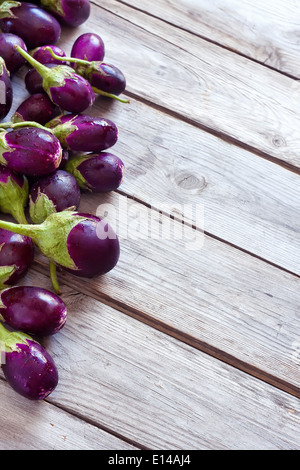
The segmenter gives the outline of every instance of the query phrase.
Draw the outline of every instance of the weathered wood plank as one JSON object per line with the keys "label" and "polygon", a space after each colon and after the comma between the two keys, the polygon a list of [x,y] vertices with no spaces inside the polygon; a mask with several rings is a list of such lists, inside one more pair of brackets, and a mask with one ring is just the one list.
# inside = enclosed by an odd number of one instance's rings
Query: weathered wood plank
{"label": "weathered wood plank", "polygon": [[[125,176],[120,190],[157,209],[162,210],[215,236],[237,246],[288,270],[300,276],[300,221],[297,216],[300,198],[300,180],[298,175],[246,151],[184,122],[162,113],[133,99],[129,106],[116,105],[109,107],[99,99],[96,105],[90,114],[107,116],[118,124],[120,131],[118,143],[110,150],[121,156],[126,166]],[[148,124],[145,133],[145,120]],[[134,132],[131,126],[134,121]]]}
{"label": "weathered wood plank", "polygon": [[267,0],[263,2],[256,0],[248,0],[241,2],[237,0],[212,0],[208,2],[204,0],[145,0],[141,3],[137,0],[119,0],[120,2],[141,10],[192,33],[214,42],[292,76],[300,78],[299,26],[300,10],[299,2],[292,0]]}
{"label": "weathered wood plank", "polygon": [[[119,126],[119,141],[110,151],[119,155],[124,161],[126,168],[124,180],[120,190],[155,208],[160,209],[196,226],[217,237],[252,253],[300,276],[300,220],[297,216],[300,197],[299,176],[254,154],[226,142],[202,130],[161,112],[134,99],[128,106],[99,99],[88,114],[102,116],[112,119]],[[27,95],[21,77],[14,77],[15,101],[11,114]],[[204,220],[199,217],[197,209],[202,211],[202,207],[204,211]],[[145,133],[145,120],[148,124]]]}
{"label": "weathered wood plank", "polygon": [[[264,262],[209,237],[203,237],[202,233],[149,209],[142,205],[117,194],[109,194],[105,198],[95,195],[85,195],[82,199],[80,211],[102,214],[108,210],[108,220],[114,223],[114,217],[121,244],[121,256],[118,265],[107,275],[94,279],[84,279],[62,273],[61,278],[67,284],[82,292],[104,301],[141,320],[255,375],[300,396],[299,347],[299,279]],[[42,272],[48,272],[48,262],[38,256],[36,261],[47,267]]]}
{"label": "weathered wood plank", "polygon": [[[50,402],[81,416],[132,441],[148,448],[161,449],[291,449],[300,447],[299,434],[295,430],[299,424],[299,400],[186,345],[89,297],[79,294],[64,286],[63,298],[68,306],[69,317],[65,326],[58,334],[44,340],[44,344],[55,358],[60,371],[60,382],[57,388],[49,397]],[[39,285],[44,284],[44,279],[38,278]]]}
{"label": "weathered wood plank", "polygon": [[0,392],[1,396],[0,405],[1,420],[0,439],[0,450],[116,450],[134,450],[135,447],[100,429],[96,426],[92,425],[45,401],[39,402],[32,402],[16,394],[4,380],[0,380]]}
{"label": "weathered wood plank", "polygon": [[[93,14],[88,22],[78,29],[77,34],[89,31],[96,31],[101,34],[107,46],[106,60],[115,64],[123,70],[128,80],[127,90],[154,104],[162,107],[206,129],[238,144],[253,149],[276,160],[296,167],[300,167],[299,147],[300,141],[299,132],[300,122],[297,97],[299,93],[298,82],[252,61],[217,46],[179,29],[173,27],[118,2],[103,0],[100,7],[94,5]],[[70,37],[67,32],[61,40],[65,47],[69,50],[74,40],[73,32]]]}

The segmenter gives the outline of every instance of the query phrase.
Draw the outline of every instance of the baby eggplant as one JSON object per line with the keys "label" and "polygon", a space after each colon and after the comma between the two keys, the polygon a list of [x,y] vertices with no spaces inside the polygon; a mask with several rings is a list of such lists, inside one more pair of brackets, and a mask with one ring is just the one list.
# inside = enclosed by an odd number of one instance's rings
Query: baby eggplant
{"label": "baby eggplant", "polygon": [[52,131],[59,140],[63,148],[74,151],[87,152],[99,152],[114,146],[118,139],[118,128],[112,121],[101,117],[94,117],[84,114],[77,115],[73,114],[66,114],[53,119],[46,124],[46,128]]}
{"label": "baby eggplant", "polygon": [[65,304],[57,294],[51,292],[46,289],[34,286],[15,286],[4,289],[0,294],[0,319],[15,330],[39,336],[47,336],[55,334],[64,326],[67,318],[67,309]]}
{"label": "baby eggplant", "polygon": [[58,64],[64,64],[64,62],[58,61],[59,60],[53,58],[49,51],[49,48],[57,55],[61,57],[65,57],[66,55],[64,51],[59,47],[55,45],[44,45],[46,46],[41,46],[30,51],[30,54],[34,59],[43,64],[47,64],[51,63]]}
{"label": "baby eggplant", "polygon": [[100,153],[94,154],[77,155],[69,159],[65,166],[66,171],[73,175],[76,179],[80,188],[89,191],[103,193],[115,190],[119,187],[123,179],[124,171],[124,165],[120,158],[110,153],[104,152]]}
{"label": "baby eggplant", "polygon": [[31,187],[29,199],[29,214],[32,222],[38,224],[43,222],[50,214],[71,208],[78,209],[81,195],[79,186],[74,176],[63,170],[58,170],[51,174],[37,179]]}
{"label": "baby eggplant", "polygon": [[4,229],[0,229],[0,288],[10,286],[16,283],[25,276],[33,261],[34,257],[34,245],[31,238]]}
{"label": "baby eggplant", "polygon": [[[122,71],[114,65],[105,63],[100,61],[91,61],[70,57],[66,57],[65,60],[72,64],[76,73],[77,73],[88,81],[91,85],[95,93],[101,95],[111,98],[117,99],[117,100],[128,104],[129,100],[119,98],[119,95],[126,89],[126,79]],[[63,60],[58,56],[57,56],[49,47],[49,53],[57,60]]]}
{"label": "baby eggplant", "polygon": [[41,0],[41,5],[45,8],[52,14],[62,23],[70,27],[76,27],[82,24],[89,18],[90,14],[90,4],[89,0]]}
{"label": "baby eggplant", "polygon": [[30,96],[23,101],[18,107],[12,117],[11,121],[12,123],[28,121],[32,121],[42,125],[45,125],[47,122],[60,114],[60,110],[50,99],[46,93],[35,93]]}
{"label": "baby eggplant", "polygon": [[10,74],[6,66],[4,59],[0,56],[0,120],[6,117],[10,110],[12,105],[13,97],[13,89],[12,84],[10,78]]}
{"label": "baby eggplant", "polygon": [[0,323],[0,332],[1,364],[4,375],[9,385],[19,394],[31,400],[41,400],[46,398],[56,387],[58,383],[58,372],[54,360],[42,345],[25,333],[17,331],[11,332]]}
{"label": "baby eggplant", "polygon": [[59,40],[61,33],[61,26],[57,19],[53,17],[50,13],[46,11],[39,6],[31,3],[8,0],[10,1],[5,1],[0,4],[0,28],[3,33],[12,33],[22,38],[29,50],[46,44],[54,44]]}
{"label": "baby eggplant", "polygon": [[105,220],[90,214],[86,214],[71,210],[64,210],[64,211],[52,213],[43,223],[37,225],[31,224],[17,224],[0,220],[0,227],[22,235],[29,236],[39,248],[42,254],[48,258],[50,262],[50,274],[53,286],[56,292],[60,291],[55,275],[55,271],[54,267],[58,265],[74,275],[89,278],[107,273],[114,268],[118,261],[120,253],[120,249],[118,237],[110,225]]}
{"label": "baby eggplant", "polygon": [[[9,131],[3,130],[0,133],[0,164],[6,166],[15,172],[23,174],[27,176],[42,176],[50,173],[56,170],[60,165],[62,158],[62,148],[58,139],[51,133],[46,130],[35,127],[26,127],[22,128],[17,128]],[[20,126],[24,123],[16,123]]]}
{"label": "baby eggplant", "polygon": [[105,45],[101,37],[94,33],[84,33],[77,38],[74,43],[71,50],[71,57],[81,59],[88,61],[103,61],[105,54]]}
{"label": "baby eggplant", "polygon": [[27,223],[24,210],[28,203],[29,195],[29,186],[27,178],[24,175],[14,172],[8,168],[0,164],[0,212],[7,214],[11,214],[18,223]]}
{"label": "baby eggplant", "polygon": [[0,55],[4,60],[7,68],[10,74],[11,75],[18,71],[26,62],[26,61],[16,50],[14,46],[17,44],[21,47],[26,51],[27,51],[26,45],[22,38],[14,34],[10,33],[0,33]]}
{"label": "baby eggplant", "polygon": [[17,45],[16,48],[36,70],[40,74],[43,79],[42,86],[45,91],[53,102],[63,110],[73,113],[81,113],[93,104],[95,100],[95,94],[91,86],[87,80],[74,72],[73,68],[66,65],[57,65],[52,68],[50,68],[34,59],[33,57]]}

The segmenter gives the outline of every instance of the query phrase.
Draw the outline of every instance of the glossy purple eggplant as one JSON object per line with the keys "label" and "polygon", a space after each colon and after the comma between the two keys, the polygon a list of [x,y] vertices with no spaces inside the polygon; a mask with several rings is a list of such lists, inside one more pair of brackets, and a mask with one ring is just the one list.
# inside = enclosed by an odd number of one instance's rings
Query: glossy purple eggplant
{"label": "glossy purple eggplant", "polygon": [[97,93],[101,94],[107,93],[109,97],[109,95],[115,95],[117,96],[124,92],[126,88],[126,80],[124,75],[122,71],[114,65],[105,63],[95,62],[90,66],[75,65],[74,70],[80,75],[87,79],[93,88],[97,90]]}
{"label": "glossy purple eggplant", "polygon": [[63,148],[73,151],[88,152],[99,152],[114,146],[118,139],[118,128],[111,120],[100,117],[94,117],[84,114],[77,115],[73,114],[66,114],[53,119],[46,124],[46,128],[52,131],[59,140]]}
{"label": "glossy purple eggplant", "polygon": [[[30,94],[42,93],[46,93],[43,87],[43,79],[39,73],[33,68],[30,68],[26,74],[25,75],[24,82],[25,80],[25,86],[27,90]],[[49,68],[53,68],[57,65],[53,63],[49,64],[44,64]]]}
{"label": "glossy purple eggplant", "polygon": [[31,238],[4,229],[0,229],[0,288],[2,288],[13,285],[23,278],[32,264],[34,257],[34,245]]}
{"label": "glossy purple eggplant", "polygon": [[71,57],[81,59],[88,61],[103,61],[105,54],[105,46],[104,42],[100,36],[95,33],[84,33],[77,38],[74,43],[71,50]]}
{"label": "glossy purple eggplant", "polygon": [[[58,139],[51,133],[46,130],[35,127],[16,128],[10,131],[3,130],[0,134],[0,163],[14,171],[29,176],[42,176],[50,173],[56,170],[60,165],[62,158],[62,148]],[[21,125],[22,123],[17,123]]]}
{"label": "glossy purple eggplant", "polygon": [[71,113],[81,113],[92,105],[95,100],[95,94],[91,86],[87,80],[74,72],[72,68],[66,65],[57,65],[52,68],[40,63],[23,50],[16,45],[17,49],[37,71],[43,79],[43,88],[53,102],[63,110],[68,111]]}
{"label": "glossy purple eggplant", "polygon": [[4,375],[9,385],[19,394],[31,400],[41,400],[46,398],[57,386],[59,377],[56,365],[52,357],[43,346],[26,333],[19,331],[10,331],[0,323],[0,332],[1,364]]}
{"label": "glossy purple eggplant", "polygon": [[61,31],[61,26],[57,19],[39,6],[35,4],[15,1],[9,1],[1,3],[0,7],[0,27],[2,32],[15,34],[22,38],[29,50],[47,44],[54,44],[60,39]]}
{"label": "glossy purple eggplant", "polygon": [[41,224],[36,225],[32,224],[17,224],[0,220],[0,228],[4,228],[32,238],[32,239],[39,248],[42,254],[48,258],[50,262],[50,274],[54,289],[58,291],[57,281],[51,271],[51,267],[58,265],[74,275],[89,278],[107,273],[115,267],[119,259],[120,253],[120,247],[118,238],[114,230],[107,221],[90,214],[81,213],[70,210],[66,210],[61,212],[56,212],[52,214]]}
{"label": "glossy purple eggplant", "polygon": [[16,50],[14,46],[17,44],[21,47],[26,51],[27,51],[26,45],[22,38],[14,34],[10,33],[0,33],[0,56],[5,60],[6,66],[11,75],[17,72],[26,62],[26,61]]}
{"label": "glossy purple eggplant", "polygon": [[50,214],[72,208],[77,210],[79,206],[81,194],[80,189],[75,177],[68,172],[63,170],[58,170],[53,173],[36,180],[31,187],[29,199],[29,214],[32,222],[38,224],[43,222]]}
{"label": "glossy purple eggplant", "polygon": [[[44,45],[46,46],[41,46],[30,51],[30,54],[34,59],[43,64],[50,64],[50,63],[62,65],[67,63],[63,62],[56,59],[50,54],[49,49],[49,48],[57,55],[61,57],[65,57],[66,55],[64,51],[59,47],[55,45]],[[23,60],[25,60],[24,57]]]}
{"label": "glossy purple eggplant", "polygon": [[6,66],[4,59],[0,56],[0,120],[5,118],[11,109],[12,104],[13,100],[13,89],[10,77],[10,74]]}
{"label": "glossy purple eggplant", "polygon": [[89,18],[90,14],[90,4],[89,0],[41,0],[41,5],[45,8],[58,19],[61,23],[70,27],[77,27],[85,22]]}
{"label": "glossy purple eggplant", "polygon": [[124,173],[124,164],[120,158],[110,153],[102,152],[103,153],[77,155],[68,160],[65,166],[66,171],[67,171],[75,177],[80,188],[83,190],[94,192],[104,193],[115,190],[121,185]]}
{"label": "glossy purple eggplant", "polygon": [[0,212],[3,213],[12,215],[17,222],[22,223],[27,223],[24,209],[27,205],[29,200],[29,185],[26,176],[14,172],[8,168],[0,164]]}
{"label": "glossy purple eggplant", "polygon": [[35,93],[30,96],[23,101],[18,107],[12,117],[11,122],[13,123],[25,121],[32,121],[42,125],[45,125],[47,122],[60,114],[60,110],[50,99],[46,93]]}
{"label": "glossy purple eggplant", "polygon": [[[122,71],[114,65],[105,63],[100,61],[88,61],[81,59],[70,57],[66,57],[65,60],[72,64],[76,73],[77,73],[88,81],[91,85],[95,93],[127,103],[130,101],[128,100],[119,98],[119,95],[126,89],[126,79]],[[49,52],[55,59],[60,60],[60,57],[55,54],[50,48]]]}
{"label": "glossy purple eggplant", "polygon": [[67,318],[67,309],[65,304],[57,294],[53,293],[46,289],[34,286],[16,286],[7,288],[0,293],[0,319],[15,330],[39,336],[49,336],[57,333],[65,325]]}

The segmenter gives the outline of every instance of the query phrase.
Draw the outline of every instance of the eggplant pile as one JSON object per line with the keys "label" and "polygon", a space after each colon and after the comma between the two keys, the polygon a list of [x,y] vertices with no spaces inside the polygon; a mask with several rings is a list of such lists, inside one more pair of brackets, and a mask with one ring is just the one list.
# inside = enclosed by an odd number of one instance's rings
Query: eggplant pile
{"label": "eggplant pile", "polygon": [[[114,122],[102,116],[90,116],[88,112],[98,98],[112,99],[126,104],[130,101],[119,96],[126,90],[126,79],[121,70],[113,64],[105,61],[105,45],[101,37],[95,33],[84,33],[77,37],[68,56],[59,43],[63,26],[75,28],[87,21],[90,15],[90,0],[46,0],[27,2],[0,0],[0,213],[8,216],[0,218],[0,354],[2,370],[7,381],[16,392],[31,400],[45,399],[58,385],[58,371],[53,358],[42,345],[42,337],[57,334],[67,322],[67,307],[62,298],[57,276],[57,268],[80,277],[91,278],[108,273],[117,265],[120,254],[120,243],[117,235],[107,221],[92,214],[80,211],[81,192],[105,193],[116,190],[123,182],[124,162],[110,151],[118,140],[118,128]],[[17,285],[31,268],[37,248],[48,260],[52,291],[35,286]],[[25,66],[24,86],[29,96],[17,106],[9,121],[4,121],[10,112],[14,100],[12,76]]]}

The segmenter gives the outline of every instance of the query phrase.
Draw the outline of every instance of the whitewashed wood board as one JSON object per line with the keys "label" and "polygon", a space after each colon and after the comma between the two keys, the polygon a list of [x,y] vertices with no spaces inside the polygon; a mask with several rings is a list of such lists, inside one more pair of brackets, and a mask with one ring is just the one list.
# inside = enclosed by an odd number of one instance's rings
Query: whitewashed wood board
{"label": "whitewashed wood board", "polygon": [[[295,433],[295,428],[299,422],[299,400],[277,389],[199,351],[94,299],[63,286],[62,297],[68,307],[68,320],[63,329],[55,335],[44,339],[42,343],[52,355],[60,372],[60,381],[56,389],[48,398],[48,402],[66,411],[128,440],[144,448],[163,449],[291,449],[299,447],[299,434]],[[47,279],[31,272],[23,282],[47,287]],[[33,432],[37,432],[39,424],[38,418]],[[33,415],[33,405],[28,412]]]}
{"label": "whitewashed wood board", "polygon": [[[298,109],[298,98],[300,89],[296,81],[279,73],[179,29],[173,27],[114,0],[103,0],[100,7],[93,4],[93,14],[89,20],[79,28],[77,34],[98,30],[106,44],[106,61],[113,63],[122,69],[127,79],[127,90],[155,105],[174,113],[178,116],[236,143],[250,148],[279,161],[299,168],[300,120]],[[62,43],[69,51],[74,41],[74,36],[67,32],[62,37]]]}
{"label": "whitewashed wood board", "polygon": [[0,391],[1,395],[0,406],[1,418],[0,441],[0,450],[113,450],[117,449],[122,450],[135,450],[135,447],[91,424],[46,401],[36,402],[31,401],[19,395],[9,386],[5,380],[0,379]]}
{"label": "whitewashed wood board", "polygon": [[[100,214],[97,206],[106,202],[105,209],[116,208],[117,221],[113,220],[115,213],[108,214],[108,220],[115,224],[120,237],[121,253],[118,265],[108,274],[95,279],[83,279],[64,273],[59,274],[62,281],[77,290],[104,301],[141,320],[228,361],[299,395],[300,380],[298,351],[299,347],[299,279],[294,276],[210,237],[203,237],[201,233],[188,227],[182,233],[182,224],[176,221],[171,224],[171,231],[168,235],[170,218],[160,217],[156,211],[147,210],[143,205],[125,200],[125,196],[112,194],[103,199],[96,195],[86,195],[82,197],[80,211]],[[37,255],[36,260],[43,268],[42,272],[48,273],[48,261]],[[123,209],[129,204],[127,212]]]}
{"label": "whitewashed wood board", "polygon": [[138,9],[185,30],[230,49],[234,52],[244,55],[294,77],[300,78],[299,26],[300,10],[300,3],[296,0],[266,0],[262,2],[258,0],[213,0],[209,1],[205,0],[144,0],[140,2],[136,0],[122,0],[121,2]]}

